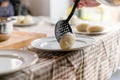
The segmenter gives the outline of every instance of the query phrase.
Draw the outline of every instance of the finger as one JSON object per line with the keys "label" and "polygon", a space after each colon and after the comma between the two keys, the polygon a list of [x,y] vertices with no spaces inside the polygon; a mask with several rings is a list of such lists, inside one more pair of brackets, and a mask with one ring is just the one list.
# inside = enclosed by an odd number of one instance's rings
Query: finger
{"label": "finger", "polygon": [[[81,0],[78,4],[77,8],[82,8],[84,5],[84,0]],[[76,0],[73,0],[74,3]]]}
{"label": "finger", "polygon": [[80,4],[76,7],[79,8],[85,7],[84,6],[84,4]]}
{"label": "finger", "polygon": [[[79,4],[80,3],[84,3],[84,0],[80,0]],[[73,0],[74,3],[76,0]]]}
{"label": "finger", "polygon": [[92,7],[99,6],[101,4],[99,3],[87,3],[83,5],[86,7]]}
{"label": "finger", "polygon": [[[78,4],[77,8],[88,7],[92,7],[99,6],[101,4],[99,3],[95,0],[81,0]],[[77,0],[72,0],[75,2]]]}
{"label": "finger", "polygon": [[85,0],[83,1],[90,2],[96,2],[97,4],[97,1],[95,0]]}

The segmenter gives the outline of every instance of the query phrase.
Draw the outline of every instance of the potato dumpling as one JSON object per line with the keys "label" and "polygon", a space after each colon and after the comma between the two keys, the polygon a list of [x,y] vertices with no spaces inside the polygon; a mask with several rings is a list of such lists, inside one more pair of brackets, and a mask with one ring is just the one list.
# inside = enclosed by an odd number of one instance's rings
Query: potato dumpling
{"label": "potato dumpling", "polygon": [[83,23],[81,24],[80,24],[76,27],[77,31],[82,32],[86,32],[89,25],[90,24]]}
{"label": "potato dumpling", "polygon": [[[75,24],[77,22],[78,18],[76,15],[73,15],[71,19],[70,20],[70,24]],[[64,20],[67,19],[67,16],[64,16],[60,18],[60,20]]]}
{"label": "potato dumpling", "polygon": [[60,17],[60,20],[64,20],[67,19],[67,16],[64,16]]}
{"label": "potato dumpling", "polygon": [[18,24],[22,24],[24,19],[24,17],[22,16],[18,16],[17,21]]}
{"label": "potato dumpling", "polygon": [[32,24],[33,23],[33,19],[32,16],[29,15],[25,16],[25,17],[23,21],[23,24]]}
{"label": "potato dumpling", "polygon": [[76,15],[73,15],[71,19],[70,20],[70,24],[75,24],[77,22],[78,18]]}
{"label": "potato dumpling", "polygon": [[67,34],[63,35],[60,41],[60,45],[61,49],[66,50],[67,49],[71,49],[73,46],[75,42],[75,38],[76,39],[74,34],[70,33],[65,33]]}
{"label": "potato dumpling", "polygon": [[87,32],[91,33],[94,32],[101,32],[105,29],[104,28],[103,26],[90,26],[87,28]]}

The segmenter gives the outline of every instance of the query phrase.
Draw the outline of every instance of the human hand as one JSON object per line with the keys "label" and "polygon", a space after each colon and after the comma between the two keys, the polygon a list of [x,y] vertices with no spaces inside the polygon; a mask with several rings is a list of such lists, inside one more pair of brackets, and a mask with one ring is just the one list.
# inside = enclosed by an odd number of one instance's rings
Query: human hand
{"label": "human hand", "polygon": [[[99,3],[95,0],[80,0],[79,5],[78,3],[78,8],[85,7],[92,7],[99,6],[101,4]],[[75,2],[75,0],[72,1]]]}
{"label": "human hand", "polygon": [[1,3],[1,7],[8,7],[9,6],[9,2],[6,1]]}

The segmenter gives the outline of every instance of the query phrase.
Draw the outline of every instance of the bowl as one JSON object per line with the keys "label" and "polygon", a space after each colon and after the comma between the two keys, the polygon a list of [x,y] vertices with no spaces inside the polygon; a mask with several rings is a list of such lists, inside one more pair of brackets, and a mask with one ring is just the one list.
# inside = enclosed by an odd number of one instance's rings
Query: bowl
{"label": "bowl", "polygon": [[13,31],[13,26],[11,22],[0,22],[0,42],[3,41],[5,41],[9,39],[10,38]]}

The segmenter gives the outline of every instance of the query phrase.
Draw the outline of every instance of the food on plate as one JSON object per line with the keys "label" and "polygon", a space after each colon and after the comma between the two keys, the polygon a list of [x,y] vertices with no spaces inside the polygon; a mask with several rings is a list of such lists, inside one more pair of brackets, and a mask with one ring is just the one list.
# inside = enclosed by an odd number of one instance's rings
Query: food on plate
{"label": "food on plate", "polygon": [[23,21],[23,24],[29,24],[33,23],[33,19],[32,16],[29,15],[25,16],[25,17]]}
{"label": "food on plate", "polygon": [[[71,19],[70,20],[70,24],[75,24],[76,23],[78,19],[76,15],[73,15]],[[67,16],[64,16],[59,19],[61,20],[66,20],[67,18]]]}
{"label": "food on plate", "polygon": [[26,16],[18,16],[17,20],[17,24],[32,24],[33,23],[33,19],[32,16],[28,15]]}
{"label": "food on plate", "polygon": [[73,15],[71,19],[70,20],[70,24],[75,24],[76,23],[78,19],[76,15]]}
{"label": "food on plate", "polygon": [[87,28],[87,32],[91,33],[94,32],[102,32],[104,29],[104,27],[102,26],[93,25],[95,26],[90,26]]}
{"label": "food on plate", "polygon": [[64,16],[60,17],[60,20],[64,20],[68,17],[67,16]]}
{"label": "food on plate", "polygon": [[75,42],[75,40],[76,38],[74,34],[70,33],[67,33],[61,37],[60,41],[60,45],[61,49],[66,50],[67,49],[71,49],[73,46]]}
{"label": "food on plate", "polygon": [[78,30],[76,31],[82,32],[86,32],[89,25],[90,24],[83,23],[78,25],[77,25],[76,29]]}
{"label": "food on plate", "polygon": [[24,17],[22,16],[18,16],[17,21],[18,24],[23,24]]}

